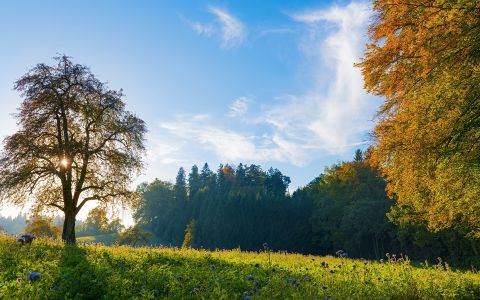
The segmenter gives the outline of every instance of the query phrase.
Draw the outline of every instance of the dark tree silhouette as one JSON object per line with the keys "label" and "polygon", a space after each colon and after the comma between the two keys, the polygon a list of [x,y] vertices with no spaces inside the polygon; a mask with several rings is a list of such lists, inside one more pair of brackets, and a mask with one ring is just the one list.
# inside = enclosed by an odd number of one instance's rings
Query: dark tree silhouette
{"label": "dark tree silhouette", "polygon": [[86,66],[74,64],[68,56],[55,57],[56,65],[38,64],[15,83],[15,89],[21,93],[24,99],[16,116],[19,127],[18,131],[4,140],[4,147],[0,160],[0,200],[18,205],[32,200],[39,209],[50,207],[60,209],[65,215],[62,238],[68,244],[75,243],[75,222],[76,216],[86,202],[94,200],[106,203],[117,201],[127,203],[133,200],[135,195],[128,187],[132,179],[142,168],[142,157],[144,150],[145,123],[133,114],[125,110],[122,91],[111,90],[96,78]]}

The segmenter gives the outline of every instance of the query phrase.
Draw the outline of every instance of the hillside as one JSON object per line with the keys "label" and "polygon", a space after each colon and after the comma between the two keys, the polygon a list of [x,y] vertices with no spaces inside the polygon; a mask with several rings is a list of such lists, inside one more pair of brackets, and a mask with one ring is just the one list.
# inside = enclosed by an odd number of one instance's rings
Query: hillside
{"label": "hillside", "polygon": [[[480,273],[453,271],[445,265],[414,267],[407,260],[391,257],[391,261],[379,262],[341,258],[310,256],[282,253],[270,253],[267,248],[259,252],[185,250],[169,248],[139,248],[84,245],[77,247],[65,247],[62,243],[45,240],[35,240],[32,246],[19,246],[11,237],[0,237],[0,299],[128,299],[132,298],[145,299],[299,299],[460,299],[478,299],[480,295]],[[32,272],[40,272],[40,279],[30,278]]]}

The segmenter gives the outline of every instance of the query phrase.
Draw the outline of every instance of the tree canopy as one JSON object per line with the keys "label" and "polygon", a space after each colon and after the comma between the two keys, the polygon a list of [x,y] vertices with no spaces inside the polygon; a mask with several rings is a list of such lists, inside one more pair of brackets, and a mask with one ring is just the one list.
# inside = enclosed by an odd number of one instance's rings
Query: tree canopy
{"label": "tree canopy", "polygon": [[73,63],[66,55],[55,58],[56,65],[50,66],[42,63],[37,65],[15,83],[15,89],[22,93],[23,101],[16,116],[19,128],[17,132],[5,138],[0,160],[0,196],[2,201],[18,205],[26,203],[29,199],[40,209],[51,207],[61,210],[65,216],[62,237],[67,243],[75,243],[75,217],[86,202],[95,200],[105,204],[114,201],[130,202],[135,195],[129,188],[130,181],[142,168],[142,157],[144,150],[144,135],[146,128],[142,120],[126,110],[122,91],[111,90],[96,78],[86,66]]}
{"label": "tree canopy", "polygon": [[480,236],[480,137],[480,2],[470,0],[427,0],[404,1],[394,0],[374,0],[373,5],[375,16],[369,30],[371,41],[367,46],[364,59],[359,65],[364,76],[366,89],[376,95],[383,96],[385,100],[378,113],[378,122],[374,131],[374,150],[372,154],[373,161],[386,177],[388,194],[396,199],[397,205],[391,215],[397,222],[426,225],[432,232],[454,227],[466,228],[468,233]]}
{"label": "tree canopy", "polygon": [[[193,166],[189,175],[181,168],[174,184],[158,180],[140,185],[138,189],[141,198],[136,207],[134,216],[138,227],[152,233],[152,243],[180,247],[180,246],[212,249],[223,248],[227,249],[240,248],[244,250],[258,251],[266,241],[271,249],[310,254],[332,255],[341,248],[352,257],[383,259],[386,253],[403,253],[415,260],[435,262],[438,257],[447,260],[449,264],[457,266],[478,266],[480,242],[466,237],[464,231],[457,229],[442,230],[435,233],[427,231],[424,226],[416,224],[400,224],[390,220],[397,220],[394,211],[389,212],[396,204],[395,199],[388,199],[385,189],[386,183],[376,167],[372,167],[370,153],[357,150],[353,160],[334,164],[304,187],[298,189],[292,194],[288,193],[289,178],[276,169],[262,170],[258,165],[220,165],[215,173],[206,165],[200,173],[197,166]],[[187,185],[186,177],[190,179]]]}

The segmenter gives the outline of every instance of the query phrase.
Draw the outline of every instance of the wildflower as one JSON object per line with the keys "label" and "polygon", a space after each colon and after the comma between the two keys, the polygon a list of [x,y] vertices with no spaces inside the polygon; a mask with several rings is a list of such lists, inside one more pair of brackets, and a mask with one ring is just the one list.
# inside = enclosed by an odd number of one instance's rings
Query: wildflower
{"label": "wildflower", "polygon": [[276,271],[275,267],[274,269],[273,267],[271,270],[272,273],[275,273]]}
{"label": "wildflower", "polygon": [[264,242],[266,243],[263,243],[263,248],[268,248],[269,244],[268,246],[268,243]]}
{"label": "wildflower", "polygon": [[336,273],[335,272],[335,270],[330,270],[329,272],[332,274]]}
{"label": "wildflower", "polygon": [[33,235],[27,233],[27,234],[22,235],[21,238],[23,238],[24,242],[24,243],[31,244],[34,239],[35,239],[37,238]]}
{"label": "wildflower", "polygon": [[211,266],[210,264],[210,269],[213,270],[215,270],[217,268],[213,263]]}
{"label": "wildflower", "polygon": [[327,285],[323,285],[322,288],[324,290],[328,289],[327,288]]}
{"label": "wildflower", "polygon": [[24,280],[23,279],[19,277],[15,280],[19,283],[20,283]]}
{"label": "wildflower", "polygon": [[299,285],[299,283],[297,279],[293,278],[289,278],[288,280],[287,278],[287,283],[289,283],[293,285]]}
{"label": "wildflower", "polygon": [[35,281],[41,278],[41,274],[38,272],[32,272],[28,274],[28,279],[31,281]]}
{"label": "wildflower", "polygon": [[17,243],[18,242],[23,245],[25,242],[24,238],[21,237],[17,239]]}
{"label": "wildflower", "polygon": [[198,293],[199,292],[199,288],[195,287],[194,289],[193,287],[193,293]]}
{"label": "wildflower", "polygon": [[251,299],[248,293],[249,292],[245,292],[243,295],[243,298],[241,299],[246,300],[250,300]]}
{"label": "wildflower", "polygon": [[248,275],[247,278],[247,280],[252,281],[254,280],[254,276],[252,275]]}

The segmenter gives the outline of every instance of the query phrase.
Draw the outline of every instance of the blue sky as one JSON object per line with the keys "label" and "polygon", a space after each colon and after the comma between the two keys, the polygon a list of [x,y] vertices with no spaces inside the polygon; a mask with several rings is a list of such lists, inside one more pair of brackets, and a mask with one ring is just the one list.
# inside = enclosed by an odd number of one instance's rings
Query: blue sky
{"label": "blue sky", "polygon": [[110,87],[124,90],[128,107],[146,121],[149,131],[147,138],[147,169],[137,182],[158,178],[173,181],[179,166],[190,168],[192,164],[202,165],[207,161],[214,171],[220,163],[256,163],[267,169],[272,166],[292,178],[291,191],[306,184],[321,173],[325,167],[339,161],[352,158],[355,148],[365,148],[369,140],[368,134],[374,125],[373,116],[381,100],[364,93],[360,71],[352,66],[361,58],[371,13],[369,2],[353,1],[91,1],[32,1],[3,1],[0,5],[0,135],[1,139],[15,131],[15,121],[12,115],[21,102],[20,94],[12,90],[14,81],[38,62],[52,63],[52,57],[59,53],[71,56],[75,62],[87,65],[100,80],[108,82]]}

